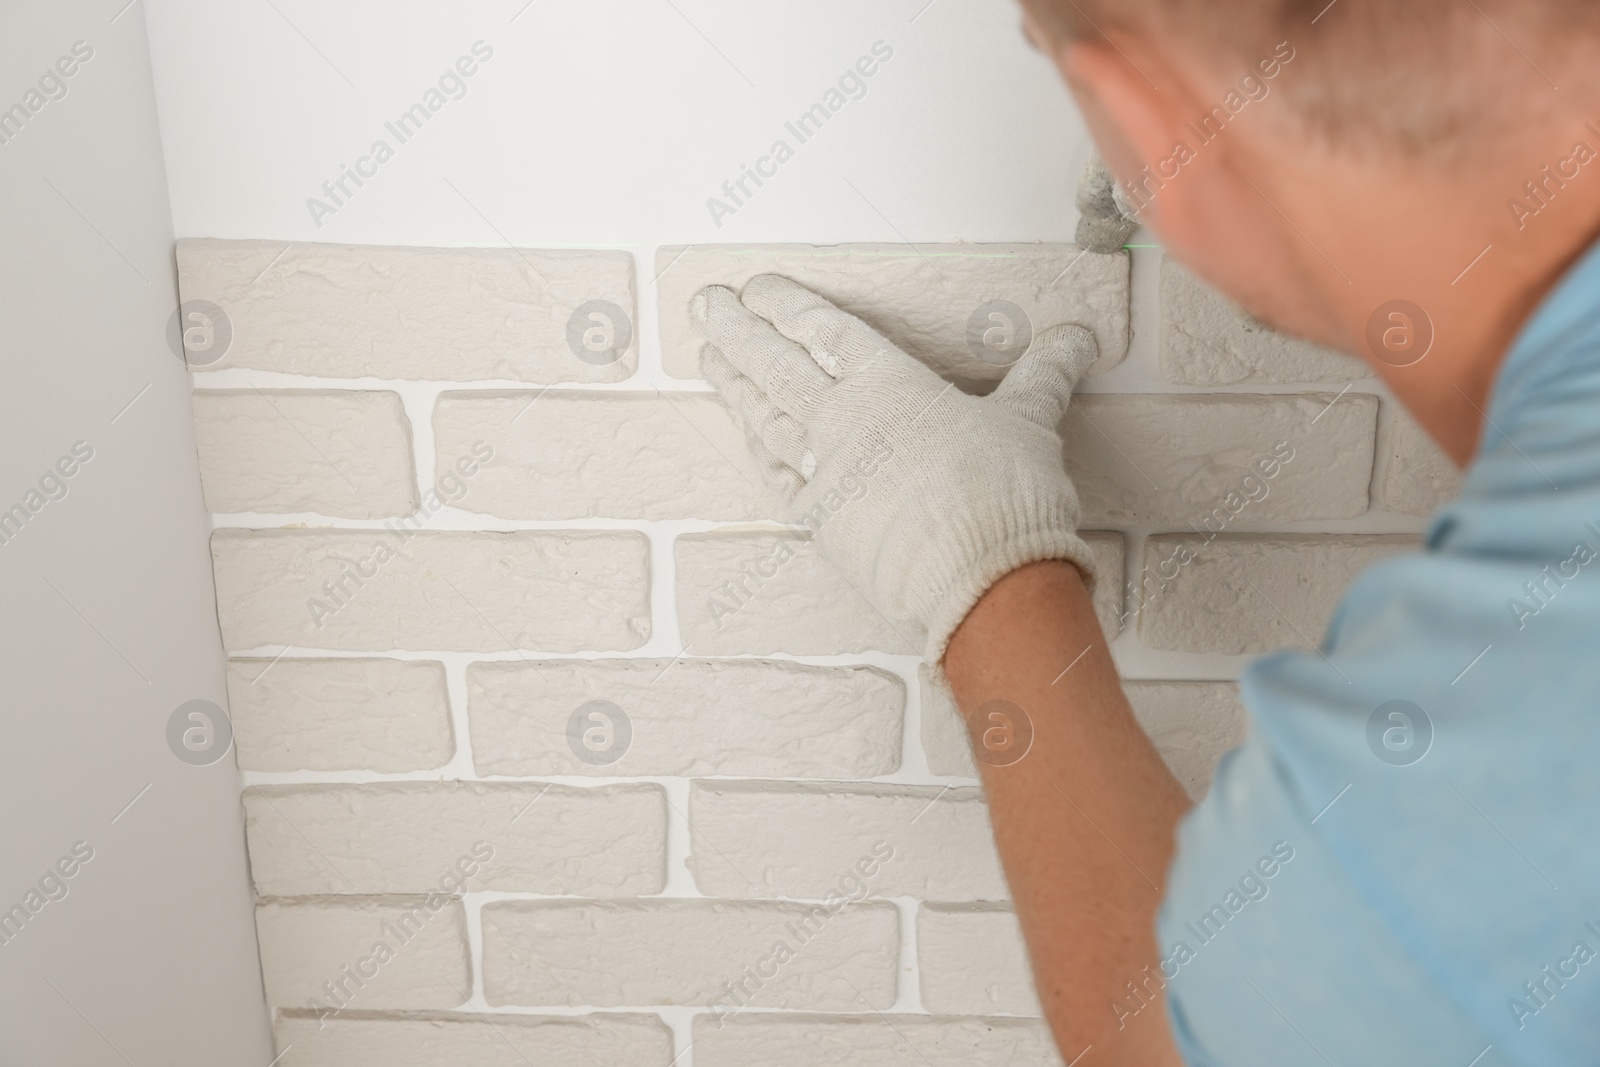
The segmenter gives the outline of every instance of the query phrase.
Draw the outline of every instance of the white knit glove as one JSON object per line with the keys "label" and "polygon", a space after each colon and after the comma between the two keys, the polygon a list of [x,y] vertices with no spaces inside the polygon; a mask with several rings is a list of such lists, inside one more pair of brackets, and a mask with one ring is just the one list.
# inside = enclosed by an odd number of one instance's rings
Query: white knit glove
{"label": "white knit glove", "polygon": [[964,394],[855,317],[787,278],[765,274],[746,283],[742,299],[720,285],[704,288],[691,301],[691,314],[710,343],[702,354],[702,371],[742,422],[771,479],[791,506],[789,519],[809,527],[825,556],[890,617],[919,620],[928,631],[927,657],[937,664],[953,631],[992,583],[1022,565],[1045,559],[1070,560],[1093,582],[1091,551],[1075,532],[1079,514],[1077,496],[1063,468],[1058,426],[1076,382],[1098,355],[1092,334],[1078,325],[1045,329],[989,398]]}

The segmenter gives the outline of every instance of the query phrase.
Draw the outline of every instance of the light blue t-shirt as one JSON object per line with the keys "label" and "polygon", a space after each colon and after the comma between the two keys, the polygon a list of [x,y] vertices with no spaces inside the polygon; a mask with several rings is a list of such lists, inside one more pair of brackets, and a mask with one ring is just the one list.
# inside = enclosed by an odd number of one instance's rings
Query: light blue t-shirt
{"label": "light blue t-shirt", "polygon": [[[1600,249],[1598,245],[1579,261],[1526,324],[1495,378],[1482,440],[1459,499],[1433,516],[1422,549],[1369,567],[1355,580],[1330,623],[1319,651],[1274,653],[1250,665],[1240,689],[1252,726],[1248,742],[1223,759],[1208,797],[1184,820],[1158,928],[1163,977],[1139,976],[1147,989],[1165,981],[1178,1046],[1193,1067],[1490,1067],[1600,1064]],[[1119,1014],[1140,1010],[1137,983]]]}

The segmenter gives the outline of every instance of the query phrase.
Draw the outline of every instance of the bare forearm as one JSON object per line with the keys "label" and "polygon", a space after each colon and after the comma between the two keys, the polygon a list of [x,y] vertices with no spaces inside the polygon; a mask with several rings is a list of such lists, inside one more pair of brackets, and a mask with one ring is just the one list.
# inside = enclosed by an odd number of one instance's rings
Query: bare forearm
{"label": "bare forearm", "polygon": [[[1161,1004],[1119,1021],[1112,1002],[1128,999],[1127,982],[1139,982],[1159,958],[1152,928],[1173,846],[1174,829],[1189,800],[1134,719],[1078,570],[1066,562],[1026,566],[996,583],[963,622],[948,646],[944,667],[978,756],[1000,855],[1025,936],[1043,1009],[1067,1061],[1092,1044],[1095,1064],[1178,1065]],[[1031,744],[1019,744],[1031,725]]]}

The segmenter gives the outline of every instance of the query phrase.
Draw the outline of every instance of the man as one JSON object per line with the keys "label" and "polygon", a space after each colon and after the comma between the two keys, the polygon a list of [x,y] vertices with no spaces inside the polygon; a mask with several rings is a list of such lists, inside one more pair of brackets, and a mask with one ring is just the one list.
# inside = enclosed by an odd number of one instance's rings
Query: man
{"label": "man", "polygon": [[[921,619],[961,709],[980,731],[997,708],[1032,722],[1033,748],[1010,767],[982,766],[993,823],[1046,1015],[1065,1059],[1085,1064],[1592,1065],[1600,1051],[1600,545],[1600,175],[1599,8],[1589,0],[1233,0],[1026,0],[1028,36],[1057,63],[1124,191],[1173,255],[1274,327],[1361,355],[1467,475],[1461,497],[1433,517],[1420,550],[1371,567],[1350,588],[1317,651],[1276,653],[1251,665],[1241,682],[1251,737],[1220,765],[1208,797],[1193,809],[1132,718],[1090,605],[1091,558],[1075,534],[1077,501],[1060,468],[1055,426],[1094,348],[1079,328],[1046,330],[991,398],[954,391],[865,325],[784,278],[701,292],[692,309],[709,339],[704,372],[748,425],[800,520],[843,483],[867,489],[816,527],[821,550],[885,609]],[[1273,92],[1202,144],[1190,129],[1277,57]]]}

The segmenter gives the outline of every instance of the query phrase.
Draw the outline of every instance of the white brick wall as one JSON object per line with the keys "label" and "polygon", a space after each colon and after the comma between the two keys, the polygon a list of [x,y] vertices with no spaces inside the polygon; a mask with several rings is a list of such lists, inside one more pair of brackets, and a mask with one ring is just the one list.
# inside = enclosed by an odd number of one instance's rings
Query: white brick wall
{"label": "white brick wall", "polygon": [[748,1067],[753,1064],[793,1067],[818,1064],[834,1067],[970,1067],[974,1064],[1006,1065],[1010,1067],[1062,1067],[1044,1023],[1033,1020],[912,1015],[833,1016],[790,1014],[741,1016],[719,1028],[708,1016],[694,1020],[695,1067]]}
{"label": "white brick wall", "polygon": [[735,531],[683,535],[676,542],[677,618],[685,647],[692,653],[710,655],[766,654],[820,655],[878,650],[912,655],[924,645],[926,635],[917,623],[885,614],[818,552],[806,532],[754,533]]}
{"label": "white brick wall", "polygon": [[1412,417],[1397,406],[1390,405],[1394,409],[1383,453],[1388,465],[1382,481],[1382,502],[1392,511],[1425,517],[1459,493],[1462,475]]}
{"label": "white brick wall", "polygon": [[[873,667],[813,667],[782,660],[644,659],[508,661],[475,664],[468,669],[468,706],[476,770],[485,775],[740,775],[807,778],[870,778],[894,772],[901,764],[903,711],[907,692],[901,678]],[[630,719],[631,743],[616,761],[597,765],[578,758],[569,741],[569,716],[589,700],[610,700]]]}
{"label": "white brick wall", "polygon": [[229,649],[281,646],[366,651],[414,650],[497,651],[524,649],[561,652],[632,649],[645,642],[649,630],[647,541],[636,533],[518,531],[490,533],[408,531],[386,528],[356,531],[219,530],[212,539],[222,638]]}
{"label": "white brick wall", "polygon": [[263,899],[256,908],[264,984],[269,1004],[282,1007],[309,1007],[315,1000],[317,1010],[347,1005],[368,1009],[416,1009],[457,1007],[469,996],[471,980],[464,909],[459,899],[437,895],[383,897],[311,897],[291,900]]}
{"label": "white brick wall", "polygon": [[193,402],[201,473],[207,507],[214,512],[316,513],[347,518],[384,518],[410,515],[417,507],[410,438],[399,395],[392,392],[251,390],[195,392]]}
{"label": "white brick wall", "polygon": [[229,661],[227,675],[230,710],[240,766],[244,770],[281,771],[305,770],[398,772],[436,768],[450,759],[454,748],[445,671],[439,662],[378,659],[235,659]]}
{"label": "white brick wall", "polygon": [[1363,568],[1383,558],[1415,547],[1415,538],[1380,536],[1221,536],[1204,545],[1191,535],[1152,536],[1146,543],[1146,565],[1153,568],[1184,546],[1195,546],[1194,558],[1171,584],[1150,595],[1140,615],[1140,637],[1153,648],[1239,655],[1286,647],[1313,648],[1320,639],[1323,625],[1351,580]]}
{"label": "white brick wall", "polygon": [[[473,888],[550,894],[627,895],[658,893],[663,885],[665,801],[658,785],[636,784],[583,788],[531,783],[410,782],[349,786],[256,786],[245,792],[246,830],[255,884],[262,894],[411,893],[438,890],[449,873],[458,869]],[[476,858],[479,866],[474,872],[462,857]]]}
{"label": "white brick wall", "polygon": [[[204,300],[224,308],[231,323],[232,343],[220,359],[200,361],[206,371],[246,368],[331,378],[438,379],[458,381],[507,380],[530,382],[617,381],[627,377],[637,364],[637,337],[632,265],[627,253],[552,250],[383,248],[263,241],[190,240],[178,242],[179,289],[184,302]],[[586,302],[608,300],[628,316],[633,343],[612,362],[573,358],[568,339],[569,324]]]}
{"label": "white brick wall", "polygon": [[[975,355],[968,341],[968,327],[985,303],[1004,300],[1021,311],[1030,330],[1062,322],[1079,322],[1093,331],[1102,354],[1093,372],[1103,372],[1122,360],[1128,348],[1129,268],[1125,256],[1087,253],[1073,245],[863,245],[818,246],[801,245],[664,247],[656,253],[656,269],[659,279],[662,359],[668,374],[697,379],[702,339],[687,315],[690,297],[708,283],[738,288],[755,275],[775,272],[795,279],[866,319],[893,342],[919,354],[947,376],[989,381],[1001,376],[1002,368]],[[979,314],[986,327],[993,321]]]}
{"label": "white brick wall", "polygon": [[872,896],[908,896],[940,900],[993,900],[1007,897],[980,791],[974,788],[761,783],[697,781],[691,787],[689,815],[695,884],[707,895],[726,897],[791,897],[820,900],[838,886],[860,858],[891,852],[866,883]]}
{"label": "white brick wall", "polygon": [[[184,297],[222,304],[234,334],[226,356],[195,368],[201,471],[216,523],[213,552],[264,965],[284,1065],[323,1067],[447,1062],[912,1067],[1061,1063],[1037,1011],[961,721],[917,657],[924,635],[875,609],[777,516],[736,428],[701,382],[683,303],[697,286],[779,268],[813,282],[964,380],[996,376],[965,344],[966,320],[987,300],[1011,301],[1038,327],[1073,318],[1094,328],[1105,351],[1063,431],[1101,573],[1094,604],[1139,718],[1190,793],[1203,793],[1216,760],[1245,730],[1233,683],[1248,650],[1314,642],[1345,582],[1360,566],[1414,543],[1423,515],[1455,489],[1456,475],[1354,362],[1274,336],[1143,248],[1129,261],[1058,246],[673,248],[629,253],[346,248],[261,242],[184,241],[178,250]],[[596,361],[569,344],[568,323],[596,299],[626,316],[627,347]],[[637,306],[659,309],[659,327],[639,328]]]}
{"label": "white brick wall", "polygon": [[583,519],[599,517],[649,519],[773,519],[779,511],[776,495],[766,487],[741,430],[713,393],[600,394],[551,390],[545,393],[445,394],[433,414],[435,442],[440,459],[466,454],[474,440],[487,440],[496,454],[474,479],[464,507],[508,519]]}
{"label": "white brick wall", "polygon": [[[1085,523],[1187,527],[1214,517],[1229,493],[1247,494],[1247,477],[1262,483],[1267,490],[1244,509],[1250,524],[1353,518],[1366,512],[1373,464],[1377,400],[1366,394],[1313,393],[1297,395],[1218,394],[1085,396],[1073,404],[1064,422],[1064,459],[1077,487]],[[1281,443],[1288,445],[1273,477],[1268,478],[1259,467]]]}
{"label": "white brick wall", "polygon": [[1296,382],[1345,383],[1372,375],[1361,361],[1308,343],[1274,334],[1228,300],[1207,287],[1172,259],[1164,259],[1160,267],[1162,340],[1161,367],[1165,380],[1178,385],[1217,386],[1246,382],[1292,383]]}
{"label": "white brick wall", "polygon": [[548,1064],[563,1067],[614,1067],[619,1064],[669,1064],[673,1055],[672,1031],[655,1016],[619,1013],[599,1013],[560,1017],[501,1014],[494,1018],[458,1013],[415,1012],[402,1015],[353,1010],[320,1022],[312,1012],[283,1011],[277,1032],[288,1050],[281,1062],[287,1067],[410,1067],[414,1065],[460,1065],[464,1067],[523,1067]]}
{"label": "white brick wall", "polygon": [[[893,1002],[899,953],[899,911],[890,904],[856,902],[831,913],[819,905],[774,901],[662,900],[655,901],[507,902],[486,905],[483,915],[485,997],[492,1005],[710,1005],[731,1013],[747,1006],[847,1011],[860,994],[877,1003]],[[649,946],[648,966],[639,967],[641,946]]]}

